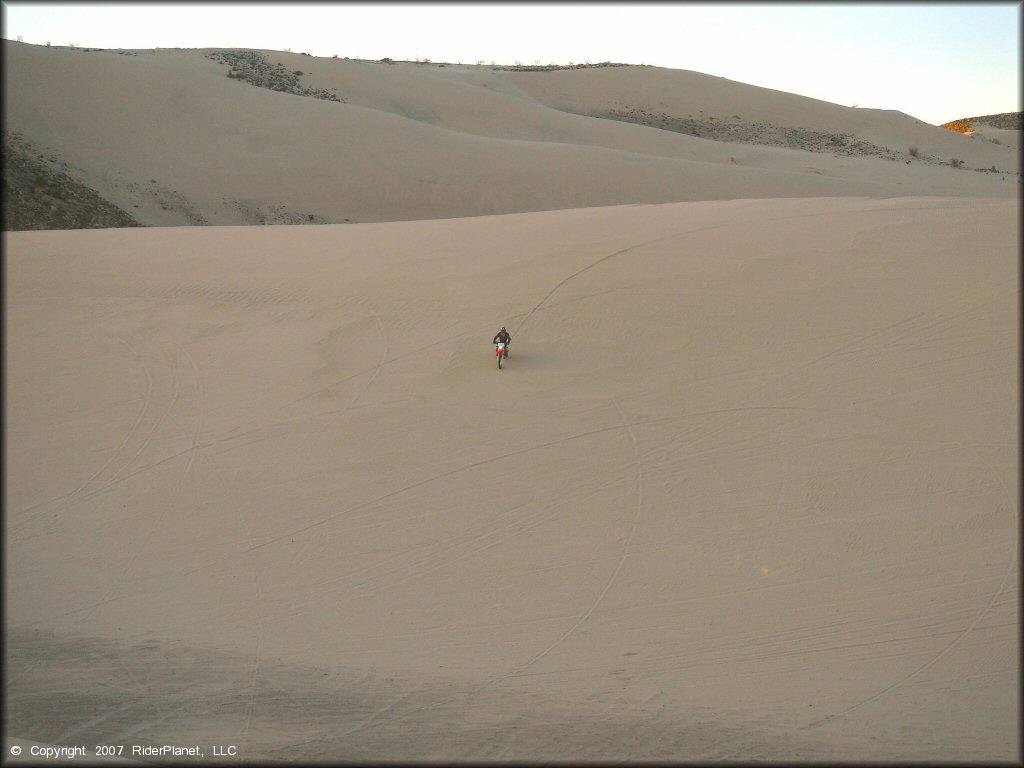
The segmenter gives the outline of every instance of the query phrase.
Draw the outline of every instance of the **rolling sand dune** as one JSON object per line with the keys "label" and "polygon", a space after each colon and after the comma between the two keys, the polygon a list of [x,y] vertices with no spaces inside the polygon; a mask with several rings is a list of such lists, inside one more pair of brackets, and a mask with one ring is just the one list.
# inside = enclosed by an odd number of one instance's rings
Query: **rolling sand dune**
{"label": "rolling sand dune", "polygon": [[[336,92],[345,104],[274,91],[226,77],[230,67],[201,50],[115,51],[56,49],[5,42],[6,128],[60,158],[64,170],[146,225],[361,222],[455,217],[624,204],[805,196],[1018,196],[1019,148],[980,141],[891,112],[853,109],[688,72],[642,67],[613,67],[551,72],[506,72],[487,67],[391,64],[262,52],[267,61],[301,73],[303,86]],[[722,142],[641,124],[663,114],[678,124],[692,118],[735,125],[755,143]],[[823,148],[818,153],[767,145],[785,128],[811,132]],[[844,155],[842,147],[854,140],[872,144],[868,154]],[[949,166],[953,156],[965,163],[960,170]]]}
{"label": "rolling sand dune", "polygon": [[[796,114],[803,129],[861,135],[881,143],[890,136],[982,164],[1018,146],[944,133],[897,114],[855,111],[690,74],[629,67],[545,73],[322,60],[267,52],[352,100],[344,104],[267,91],[233,80],[201,52],[42,51],[6,43],[10,128],[60,156],[109,200],[144,201],[148,183],[165,190],[134,210],[147,224],[238,223],[275,207],[336,220],[319,226],[179,226],[5,233],[5,753],[34,746],[123,745],[122,759],[155,760],[131,748],[167,745],[236,751],[236,761],[1019,761],[1019,179],[942,166],[721,141],[581,114],[609,108],[652,113],[662,95],[682,86],[756,125]],[[508,366],[498,371],[490,339],[503,323],[514,337]],[[653,74],[649,93],[630,78]]]}
{"label": "rolling sand dune", "polygon": [[[249,757],[426,759],[1011,758],[1017,754],[1017,206],[1011,202],[910,198],[897,200],[823,199],[680,204],[376,225],[17,233],[7,235],[7,490],[10,731],[38,741],[235,744]],[[488,340],[503,321],[515,336],[508,367],[498,372]]]}

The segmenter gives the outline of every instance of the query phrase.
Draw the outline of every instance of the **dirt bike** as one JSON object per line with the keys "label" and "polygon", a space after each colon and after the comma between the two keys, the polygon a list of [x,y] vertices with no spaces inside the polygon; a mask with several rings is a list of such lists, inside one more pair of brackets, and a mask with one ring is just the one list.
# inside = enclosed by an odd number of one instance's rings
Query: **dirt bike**
{"label": "dirt bike", "polygon": [[498,368],[501,369],[503,364],[503,359],[508,358],[508,352],[506,343],[502,342],[497,342],[495,348],[498,364]]}

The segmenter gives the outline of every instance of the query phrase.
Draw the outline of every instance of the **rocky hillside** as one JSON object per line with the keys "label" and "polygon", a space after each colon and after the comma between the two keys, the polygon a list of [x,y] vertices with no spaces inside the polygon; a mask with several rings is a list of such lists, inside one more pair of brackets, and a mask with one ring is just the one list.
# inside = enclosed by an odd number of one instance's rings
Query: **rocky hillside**
{"label": "rocky hillside", "polygon": [[1022,112],[1010,112],[991,115],[965,118],[943,124],[939,127],[961,133],[970,133],[977,122],[997,129],[1022,130]]}
{"label": "rocky hillside", "polygon": [[3,231],[32,230],[112,228],[142,226],[131,215],[104,199],[93,190],[68,175],[66,166],[55,156],[39,150],[19,135],[3,132]]}
{"label": "rocky hillside", "polygon": [[227,64],[229,69],[226,77],[245,81],[255,86],[281,92],[338,102],[345,102],[337,94],[325,89],[315,89],[302,86],[298,80],[305,73],[300,70],[289,70],[279,63],[271,64],[265,55],[257,51],[245,50],[218,50],[206,55],[208,58]]}

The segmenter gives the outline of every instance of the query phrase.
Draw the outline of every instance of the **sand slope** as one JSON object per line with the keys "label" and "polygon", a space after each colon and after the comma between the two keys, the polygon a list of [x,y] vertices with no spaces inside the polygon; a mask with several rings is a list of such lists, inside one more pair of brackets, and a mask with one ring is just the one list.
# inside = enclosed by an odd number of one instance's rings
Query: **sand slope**
{"label": "sand slope", "polygon": [[[264,50],[267,61],[301,73],[304,86],[336,91],[346,104],[277,92],[226,77],[229,68],[200,50],[114,51],[62,49],[4,42],[5,128],[60,159],[62,169],[147,225],[362,222],[443,218],[623,204],[802,196],[1019,196],[1019,147],[967,137],[893,113],[848,108],[699,74],[646,67],[616,67],[550,72],[506,72],[487,67],[398,64],[327,59]],[[737,122],[765,141],[785,126],[862,140],[891,154],[854,156],[706,139],[656,127],[590,116],[637,109],[644,113]],[[960,171],[947,165],[954,156],[965,163]]]}
{"label": "sand slope", "polygon": [[[5,234],[7,732],[33,743],[234,744],[245,759],[550,760],[1019,760],[1018,201],[943,197],[841,198],[674,203],[430,221],[308,227],[212,227]],[[508,368],[498,372],[488,340],[505,323],[515,336]],[[267,96],[226,79],[223,89],[255,104]],[[351,105],[345,119],[386,119]],[[311,103],[307,119],[339,108]]]}

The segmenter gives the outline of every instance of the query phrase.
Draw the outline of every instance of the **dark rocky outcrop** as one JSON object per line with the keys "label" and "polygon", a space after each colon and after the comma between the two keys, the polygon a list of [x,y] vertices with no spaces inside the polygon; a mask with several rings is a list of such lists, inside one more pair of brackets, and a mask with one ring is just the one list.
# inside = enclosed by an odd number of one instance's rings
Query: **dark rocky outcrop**
{"label": "dark rocky outcrop", "polygon": [[133,216],[103,198],[95,191],[70,176],[65,165],[55,156],[39,150],[19,135],[3,132],[3,231],[111,228],[142,226]]}
{"label": "dark rocky outcrop", "polygon": [[220,50],[207,54],[207,58],[219,61],[229,66],[227,77],[244,81],[258,87],[281,92],[344,103],[344,100],[329,90],[308,88],[301,85],[299,79],[304,73],[299,70],[290,70],[280,63],[271,64],[265,55],[256,51],[248,50]]}

